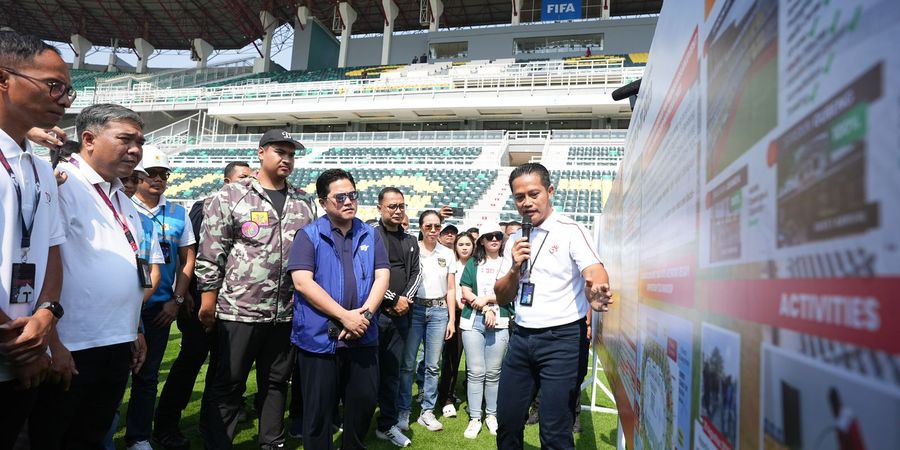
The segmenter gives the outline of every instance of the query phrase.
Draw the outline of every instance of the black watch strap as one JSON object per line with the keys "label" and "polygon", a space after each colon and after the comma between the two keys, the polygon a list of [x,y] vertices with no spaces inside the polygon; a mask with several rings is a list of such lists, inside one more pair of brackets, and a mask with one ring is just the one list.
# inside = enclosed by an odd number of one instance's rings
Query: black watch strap
{"label": "black watch strap", "polygon": [[42,309],[46,309],[50,311],[58,320],[62,318],[64,314],[64,309],[60,303],[58,302],[45,301],[37,306],[35,309],[35,311]]}

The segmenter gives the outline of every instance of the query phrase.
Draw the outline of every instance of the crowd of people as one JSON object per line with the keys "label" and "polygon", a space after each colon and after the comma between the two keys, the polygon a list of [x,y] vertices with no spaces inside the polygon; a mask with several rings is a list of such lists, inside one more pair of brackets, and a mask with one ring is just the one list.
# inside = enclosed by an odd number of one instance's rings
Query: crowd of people
{"label": "crowd of people", "polygon": [[[208,364],[200,414],[200,432],[206,449],[230,449],[238,423],[252,411],[258,418],[260,448],[283,448],[287,434],[302,438],[305,449],[330,449],[337,429],[342,449],[366,448],[365,438],[378,409],[375,435],[400,447],[408,447],[414,383],[418,385],[420,412],[415,422],[429,432],[443,429],[439,416],[456,417],[457,374],[463,354],[469,422],[463,437],[474,438],[486,427],[501,449],[521,449],[530,406],[535,399],[542,448],[573,449],[580,385],[586,373],[591,310],[603,311],[610,302],[609,279],[587,230],[552,208],[550,173],[534,162],[516,168],[509,177],[510,190],[524,221],[460,231],[444,222],[451,208],[422,211],[417,217],[420,239],[409,234],[405,193],[396,187],[386,186],[379,192],[375,224],[357,219],[359,193],[352,173],[342,169],[324,170],[309,195],[288,182],[301,143],[283,130],[270,130],[258,141],[258,171],[242,160],[225,166],[222,189],[187,210],[164,196],[172,169],[164,152],[144,143],[141,115],[120,105],[98,104],[84,108],[76,117],[77,143],[61,154],[57,168],[33,155],[29,139],[60,148],[66,139],[55,126],[76,96],[66,66],[56,49],[33,37],[0,30],[0,159],[1,249],[0,260],[0,448],[83,449],[109,448],[121,421],[117,413],[130,381],[130,398],[123,422],[128,449],[191,447],[179,424],[204,363]],[[165,380],[159,377],[173,322],[181,332],[180,350]],[[255,366],[257,390],[249,409],[244,396],[251,369]]]}

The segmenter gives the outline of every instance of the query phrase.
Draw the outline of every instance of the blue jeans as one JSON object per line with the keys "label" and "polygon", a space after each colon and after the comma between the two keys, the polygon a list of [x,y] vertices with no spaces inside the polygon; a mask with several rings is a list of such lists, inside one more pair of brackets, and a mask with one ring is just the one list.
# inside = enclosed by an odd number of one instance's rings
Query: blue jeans
{"label": "blue jeans", "polygon": [[539,435],[542,449],[553,450],[575,450],[573,433],[574,412],[580,390],[579,365],[581,350],[586,332],[586,320],[582,318],[569,324],[539,329],[529,329],[517,326],[509,341],[508,351],[503,360],[498,398],[498,423],[497,448],[502,449],[523,449],[523,435],[532,392],[540,386],[539,419]]}
{"label": "blue jeans", "polygon": [[446,307],[426,307],[414,304],[412,308],[412,320],[407,341],[404,350],[404,356],[401,367],[400,376],[401,383],[400,392],[399,411],[408,413],[411,409],[413,377],[419,345],[424,338],[425,353],[425,365],[424,394],[422,404],[422,410],[433,410],[437,399],[437,389],[439,374],[439,364],[444,343],[444,338],[449,320],[449,313]]}
{"label": "blue jeans", "polygon": [[466,358],[467,380],[467,397],[469,408],[469,416],[473,419],[482,419],[481,411],[482,399],[486,402],[485,411],[486,415],[496,415],[499,383],[502,363],[509,339],[508,329],[485,328],[482,314],[478,312],[472,330],[462,330],[462,340]]}

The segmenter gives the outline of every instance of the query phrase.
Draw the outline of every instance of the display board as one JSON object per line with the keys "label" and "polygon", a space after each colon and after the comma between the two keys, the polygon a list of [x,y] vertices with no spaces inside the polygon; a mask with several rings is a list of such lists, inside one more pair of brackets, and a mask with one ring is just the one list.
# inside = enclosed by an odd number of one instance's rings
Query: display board
{"label": "display board", "polygon": [[602,319],[602,332],[595,343],[613,388],[627,445],[629,449],[900,449],[900,3],[896,0],[700,0],[664,2],[626,142],[626,153],[604,212],[600,251],[611,277],[615,302]]}

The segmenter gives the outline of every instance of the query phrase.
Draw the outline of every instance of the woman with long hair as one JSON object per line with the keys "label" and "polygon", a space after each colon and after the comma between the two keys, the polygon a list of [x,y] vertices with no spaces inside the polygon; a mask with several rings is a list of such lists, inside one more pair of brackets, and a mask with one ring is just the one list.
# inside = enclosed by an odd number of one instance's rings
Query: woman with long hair
{"label": "woman with long hair", "polygon": [[[455,405],[457,399],[455,393],[456,384],[461,356],[463,351],[460,333],[460,317],[458,313],[455,323],[455,332],[452,338],[445,342],[441,375],[438,390],[438,405],[443,405],[443,417],[456,417],[457,413]],[[456,236],[452,246],[456,257],[458,269],[464,267],[473,254],[474,248],[474,240],[467,234],[461,233]],[[462,298],[462,293],[459,282],[462,277],[456,276],[456,305],[457,311],[462,311],[463,307]]]}
{"label": "woman with long hair", "polygon": [[465,266],[461,279],[461,288],[465,305],[462,311],[460,325],[467,369],[467,394],[470,421],[463,436],[472,440],[480,433],[482,421],[481,401],[485,402],[485,424],[492,435],[496,435],[498,426],[496,415],[499,379],[502,362],[509,339],[508,329],[513,310],[511,305],[499,306],[494,295],[494,283],[499,276],[504,235],[497,225],[483,227],[476,245],[474,253]]}
{"label": "woman with long hair", "polygon": [[419,217],[419,226],[424,238],[419,242],[420,250],[420,273],[421,281],[411,310],[411,324],[405,348],[404,358],[401,365],[401,381],[398,428],[405,431],[409,429],[409,418],[412,401],[412,387],[413,377],[419,345],[424,341],[425,373],[423,389],[424,393],[421,405],[422,410],[417,422],[430,431],[437,431],[443,428],[433,412],[437,399],[437,391],[439,367],[444,341],[450,339],[455,331],[456,287],[456,259],[452,250],[438,243],[438,237],[441,227],[441,218],[436,210],[425,210]]}

